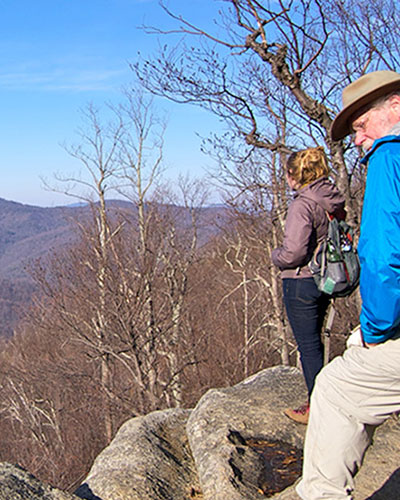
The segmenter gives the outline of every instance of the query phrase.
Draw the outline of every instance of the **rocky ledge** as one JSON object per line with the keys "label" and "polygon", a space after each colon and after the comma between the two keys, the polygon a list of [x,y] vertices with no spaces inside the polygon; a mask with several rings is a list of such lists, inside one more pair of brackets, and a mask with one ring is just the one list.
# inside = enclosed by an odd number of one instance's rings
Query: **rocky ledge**
{"label": "rocky ledge", "polygon": [[[262,500],[268,498],[280,499],[281,493],[288,499],[301,466],[301,451],[306,427],[289,421],[282,413],[283,408],[302,404],[306,393],[301,373],[297,369],[281,366],[265,370],[232,387],[210,390],[200,400],[193,410],[170,409],[131,419],[122,426],[112,442],[96,459],[84,483],[71,495],[41,483],[25,471],[9,464],[0,464],[0,500],[133,500]],[[400,422],[394,417],[378,429],[357,479],[355,500],[398,500],[400,487],[400,471],[398,464],[400,445]]]}

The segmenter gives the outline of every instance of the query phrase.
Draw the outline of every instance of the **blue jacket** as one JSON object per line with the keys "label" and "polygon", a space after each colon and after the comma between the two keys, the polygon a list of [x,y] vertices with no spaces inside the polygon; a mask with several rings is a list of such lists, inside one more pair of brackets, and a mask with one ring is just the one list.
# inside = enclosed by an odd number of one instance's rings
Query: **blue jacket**
{"label": "blue jacket", "polygon": [[400,323],[400,136],[389,135],[375,141],[371,149],[363,159],[361,163],[368,164],[368,169],[361,224],[360,237],[358,248],[361,266],[360,289],[362,300],[362,306],[360,320],[364,341],[368,343],[377,343],[385,341],[393,335]]}

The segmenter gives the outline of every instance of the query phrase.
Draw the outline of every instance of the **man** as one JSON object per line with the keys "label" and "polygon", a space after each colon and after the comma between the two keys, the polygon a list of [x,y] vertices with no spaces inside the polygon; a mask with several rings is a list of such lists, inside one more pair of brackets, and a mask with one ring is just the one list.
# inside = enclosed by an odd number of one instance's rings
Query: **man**
{"label": "man", "polygon": [[370,442],[372,430],[383,422],[394,412],[400,411],[400,74],[389,71],[378,71],[364,75],[343,90],[343,108],[332,123],[331,134],[333,140],[339,140],[353,132],[355,145],[362,147],[367,152],[362,161],[368,168],[358,249],[361,263],[360,289],[362,301],[360,320],[361,328],[354,333],[350,345],[342,356],[337,357],[319,373],[311,399],[311,412],[305,441],[303,477],[295,489],[302,500],[351,500],[354,486],[353,477],[361,465],[364,454]]}

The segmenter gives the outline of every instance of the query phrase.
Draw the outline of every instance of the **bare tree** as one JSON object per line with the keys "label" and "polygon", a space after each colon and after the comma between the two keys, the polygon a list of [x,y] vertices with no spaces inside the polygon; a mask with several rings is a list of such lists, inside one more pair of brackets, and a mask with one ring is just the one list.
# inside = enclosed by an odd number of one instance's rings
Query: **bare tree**
{"label": "bare tree", "polygon": [[81,145],[74,147],[66,147],[69,153],[83,164],[87,178],[57,178],[65,186],[64,193],[84,201],[90,205],[94,231],[87,231],[85,224],[79,223],[80,230],[88,237],[88,243],[94,251],[93,260],[86,260],[84,264],[94,272],[97,296],[92,298],[93,303],[92,316],[89,321],[94,337],[89,341],[88,333],[82,334],[85,342],[89,342],[98,352],[98,360],[100,364],[100,382],[104,392],[104,418],[107,441],[110,441],[113,434],[111,402],[109,397],[111,393],[112,379],[110,364],[110,355],[104,347],[107,343],[107,293],[106,286],[109,263],[109,256],[113,238],[121,229],[121,225],[112,228],[106,205],[106,198],[120,169],[118,154],[121,142],[124,135],[124,124],[119,114],[114,114],[115,121],[104,125],[100,120],[98,111],[90,104],[84,112],[85,123],[89,131],[81,130]]}
{"label": "bare tree", "polygon": [[[179,33],[185,36],[185,40],[175,47],[164,46],[156,57],[133,65],[144,86],[154,93],[178,102],[200,105],[220,117],[228,126],[230,133],[218,138],[218,143],[240,141],[247,143],[248,148],[243,148],[243,156],[248,156],[256,147],[271,152],[285,153],[306,144],[325,142],[330,155],[339,187],[346,196],[349,219],[356,223],[360,207],[351,186],[358,186],[359,173],[355,156],[347,143],[334,143],[329,139],[328,132],[334,112],[338,109],[342,87],[368,70],[382,68],[395,68],[397,64],[399,27],[397,23],[398,7],[394,1],[373,0],[367,4],[358,0],[336,1],[322,4],[319,0],[305,1],[223,0],[212,31],[206,31],[161,3],[168,15],[176,21],[176,29],[166,32],[158,28],[147,27],[147,32],[161,34]],[[276,134],[276,124],[284,115],[286,123],[284,135]]]}

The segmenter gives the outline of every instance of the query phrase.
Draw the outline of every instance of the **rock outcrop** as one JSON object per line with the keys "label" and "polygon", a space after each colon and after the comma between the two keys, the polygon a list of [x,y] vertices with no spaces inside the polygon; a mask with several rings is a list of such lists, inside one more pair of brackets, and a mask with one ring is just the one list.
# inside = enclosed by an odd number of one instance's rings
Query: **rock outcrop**
{"label": "rock outcrop", "polygon": [[[292,484],[299,472],[299,466],[286,477],[279,475],[282,471],[279,454],[285,457],[284,463],[296,463],[301,452],[306,427],[290,421],[281,413],[284,408],[301,404],[307,395],[301,373],[294,368],[276,367],[261,372],[232,387],[210,390],[200,400],[193,410],[170,409],[131,419],[123,425],[110,445],[97,457],[87,478],[73,496],[42,484],[22,469],[6,464],[0,464],[0,500],[118,500],[260,500],[270,497],[278,500],[282,494],[286,500],[291,497]],[[355,500],[398,500],[400,488],[400,469],[398,465],[400,453],[400,424],[397,417],[393,417],[376,431],[373,444],[368,451],[362,468],[356,479]],[[262,450],[265,445],[269,451],[268,460]],[[284,493],[278,493],[287,487]]]}
{"label": "rock outcrop", "polygon": [[5,463],[0,463],[0,500],[79,500],[79,498],[42,483],[26,471],[20,467]]}
{"label": "rock outcrop", "polygon": [[[190,410],[171,409],[152,413],[146,416],[132,419],[123,424],[113,441],[96,459],[90,472],[83,486],[90,492],[102,500],[143,500],[186,499],[193,498],[199,490],[199,484],[185,429]],[[92,499],[86,495],[82,495],[78,489],[78,494],[85,498]]]}
{"label": "rock outcrop", "polygon": [[205,500],[260,500],[265,499],[262,487],[265,480],[265,465],[259,453],[245,443],[257,441],[271,443],[286,443],[301,449],[304,437],[305,426],[293,424],[281,411],[291,405],[299,405],[305,401],[306,393],[302,376],[296,368],[278,367],[260,373],[233,387],[209,390],[201,399],[189,418],[187,429],[189,440],[196,464]]}

